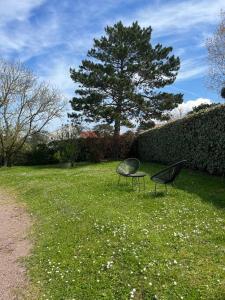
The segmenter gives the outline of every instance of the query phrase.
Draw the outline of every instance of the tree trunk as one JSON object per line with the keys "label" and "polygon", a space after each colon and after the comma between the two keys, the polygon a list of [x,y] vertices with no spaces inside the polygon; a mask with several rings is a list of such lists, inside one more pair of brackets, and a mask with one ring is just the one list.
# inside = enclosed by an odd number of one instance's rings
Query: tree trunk
{"label": "tree trunk", "polygon": [[8,162],[9,164],[8,159],[5,155],[3,158],[3,165],[4,167],[8,167]]}
{"label": "tree trunk", "polygon": [[3,154],[3,158],[2,162],[4,167],[10,167],[11,165],[12,159],[11,161],[12,156],[7,154]]}
{"label": "tree trunk", "polygon": [[120,121],[118,118],[116,121],[115,119],[114,134],[114,142],[113,149],[114,147],[113,151],[114,159],[118,160],[119,158],[119,146],[120,130]]}

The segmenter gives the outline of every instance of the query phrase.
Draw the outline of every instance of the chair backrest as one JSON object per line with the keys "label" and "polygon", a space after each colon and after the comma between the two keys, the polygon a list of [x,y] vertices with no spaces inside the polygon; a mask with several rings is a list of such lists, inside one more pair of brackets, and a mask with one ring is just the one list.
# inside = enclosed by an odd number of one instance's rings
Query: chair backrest
{"label": "chair backrest", "polygon": [[128,158],[119,164],[116,170],[117,173],[121,175],[127,175],[136,173],[139,168],[140,164],[140,161],[138,159],[134,158]]}
{"label": "chair backrest", "polygon": [[176,163],[170,166],[170,178],[171,182],[175,180],[174,179],[178,176],[186,161],[187,160],[183,160],[181,161]]}
{"label": "chair backrest", "polygon": [[173,182],[180,172],[186,162],[186,160],[183,160],[171,165],[165,169],[164,169],[151,177],[152,178],[157,178],[161,180],[166,183],[170,183]]}

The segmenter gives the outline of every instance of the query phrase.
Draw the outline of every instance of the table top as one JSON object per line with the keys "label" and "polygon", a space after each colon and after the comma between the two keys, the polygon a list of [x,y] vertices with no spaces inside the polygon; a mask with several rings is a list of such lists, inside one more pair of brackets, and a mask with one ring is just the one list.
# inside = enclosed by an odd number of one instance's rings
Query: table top
{"label": "table top", "polygon": [[133,174],[128,175],[130,176],[128,177],[145,177],[147,174],[143,172],[137,172]]}

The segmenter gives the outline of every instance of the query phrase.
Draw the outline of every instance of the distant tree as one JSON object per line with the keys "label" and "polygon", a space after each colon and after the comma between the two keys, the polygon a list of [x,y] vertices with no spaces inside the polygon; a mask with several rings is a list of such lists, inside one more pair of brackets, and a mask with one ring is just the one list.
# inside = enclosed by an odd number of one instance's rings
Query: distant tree
{"label": "distant tree", "polygon": [[214,103],[211,104],[203,103],[197,106],[193,107],[192,111],[188,112],[188,115],[195,113],[196,113],[205,109],[211,108],[216,106],[220,104]]}
{"label": "distant tree", "polygon": [[224,98],[225,98],[225,88],[224,86],[221,90],[221,97]]}
{"label": "distant tree", "polygon": [[155,127],[155,122],[151,120],[148,122],[142,123],[138,126],[137,131],[138,132],[144,131]]}
{"label": "distant tree", "polygon": [[74,139],[79,137],[80,134],[84,128],[80,125],[71,123],[72,124],[62,124],[60,128],[55,132],[54,131],[55,139],[60,140]]}
{"label": "distant tree", "polygon": [[171,54],[173,47],[163,47],[160,43],[153,47],[150,42],[152,30],[151,27],[145,28],[141,28],[136,21],[131,26],[125,27],[120,21],[112,27],[108,26],[105,30],[106,35],[98,39],[94,39],[94,45],[92,49],[88,51],[87,59],[83,60],[81,66],[77,69],[70,69],[71,77],[74,82],[80,85],[75,91],[76,95],[71,102],[72,108],[75,111],[69,116],[78,122],[96,122],[103,121],[114,126],[114,137],[118,137],[122,125],[130,128],[134,127],[134,121],[140,123],[149,121],[152,119],[165,120],[169,118],[169,111],[173,109],[180,103],[182,103],[182,94],[174,94],[158,91],[157,90],[171,84],[175,81],[180,65],[180,59]]}
{"label": "distant tree", "polygon": [[169,121],[172,121],[177,120],[182,118],[187,114],[184,109],[183,105],[178,105],[178,107],[174,110],[171,112],[171,117]]}
{"label": "distant tree", "polygon": [[126,131],[122,134],[123,138],[124,136],[127,137],[135,137],[135,132],[132,131],[132,130],[128,130]]}
{"label": "distant tree", "polygon": [[220,93],[223,98],[225,97],[225,93],[222,93],[222,88],[225,88],[225,11],[221,11],[221,21],[216,31],[213,36],[207,40],[208,58],[210,66],[209,69],[209,86],[215,90],[219,93]]}
{"label": "distant tree", "polygon": [[27,142],[33,149],[38,145],[43,144],[47,144],[49,142],[49,138],[48,133],[47,131],[39,131],[41,132],[37,132],[33,134],[29,137],[28,136]]}
{"label": "distant tree", "polygon": [[62,144],[60,156],[61,162],[70,162],[71,166],[73,167],[77,159],[78,153],[78,145],[76,141],[72,140],[68,140],[66,141]]}
{"label": "distant tree", "polygon": [[94,127],[93,129],[95,132],[99,137],[112,136],[114,132],[114,130],[113,126],[112,126],[108,124],[99,124],[95,126]]}
{"label": "distant tree", "polygon": [[61,94],[55,89],[44,83],[40,83],[34,74],[19,63],[11,63],[0,59],[0,153],[2,157],[4,166],[8,166],[12,161],[14,156],[23,146],[29,137],[42,131],[45,126],[53,119],[59,116],[64,106]]}

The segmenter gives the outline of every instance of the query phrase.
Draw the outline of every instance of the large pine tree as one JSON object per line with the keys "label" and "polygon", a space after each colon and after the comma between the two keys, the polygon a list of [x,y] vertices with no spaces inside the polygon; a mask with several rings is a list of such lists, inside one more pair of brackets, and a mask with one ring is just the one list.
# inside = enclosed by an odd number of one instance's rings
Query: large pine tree
{"label": "large pine tree", "polygon": [[94,44],[92,49],[88,51],[87,59],[83,60],[81,66],[77,69],[71,69],[71,78],[79,85],[75,92],[76,95],[71,102],[73,113],[69,116],[77,121],[94,122],[104,121],[106,123],[114,125],[114,136],[119,135],[121,126],[133,127],[134,123],[144,124],[153,119],[161,120],[165,120],[169,118],[168,112],[182,102],[182,94],[174,94],[162,92],[160,89],[174,82],[180,66],[180,59],[171,54],[173,47],[163,47],[160,43],[153,47],[150,42],[152,30],[151,27],[145,28],[141,28],[137,22],[126,28],[121,22],[119,22],[111,27],[106,27],[105,32],[107,34],[99,39],[94,39]]}

